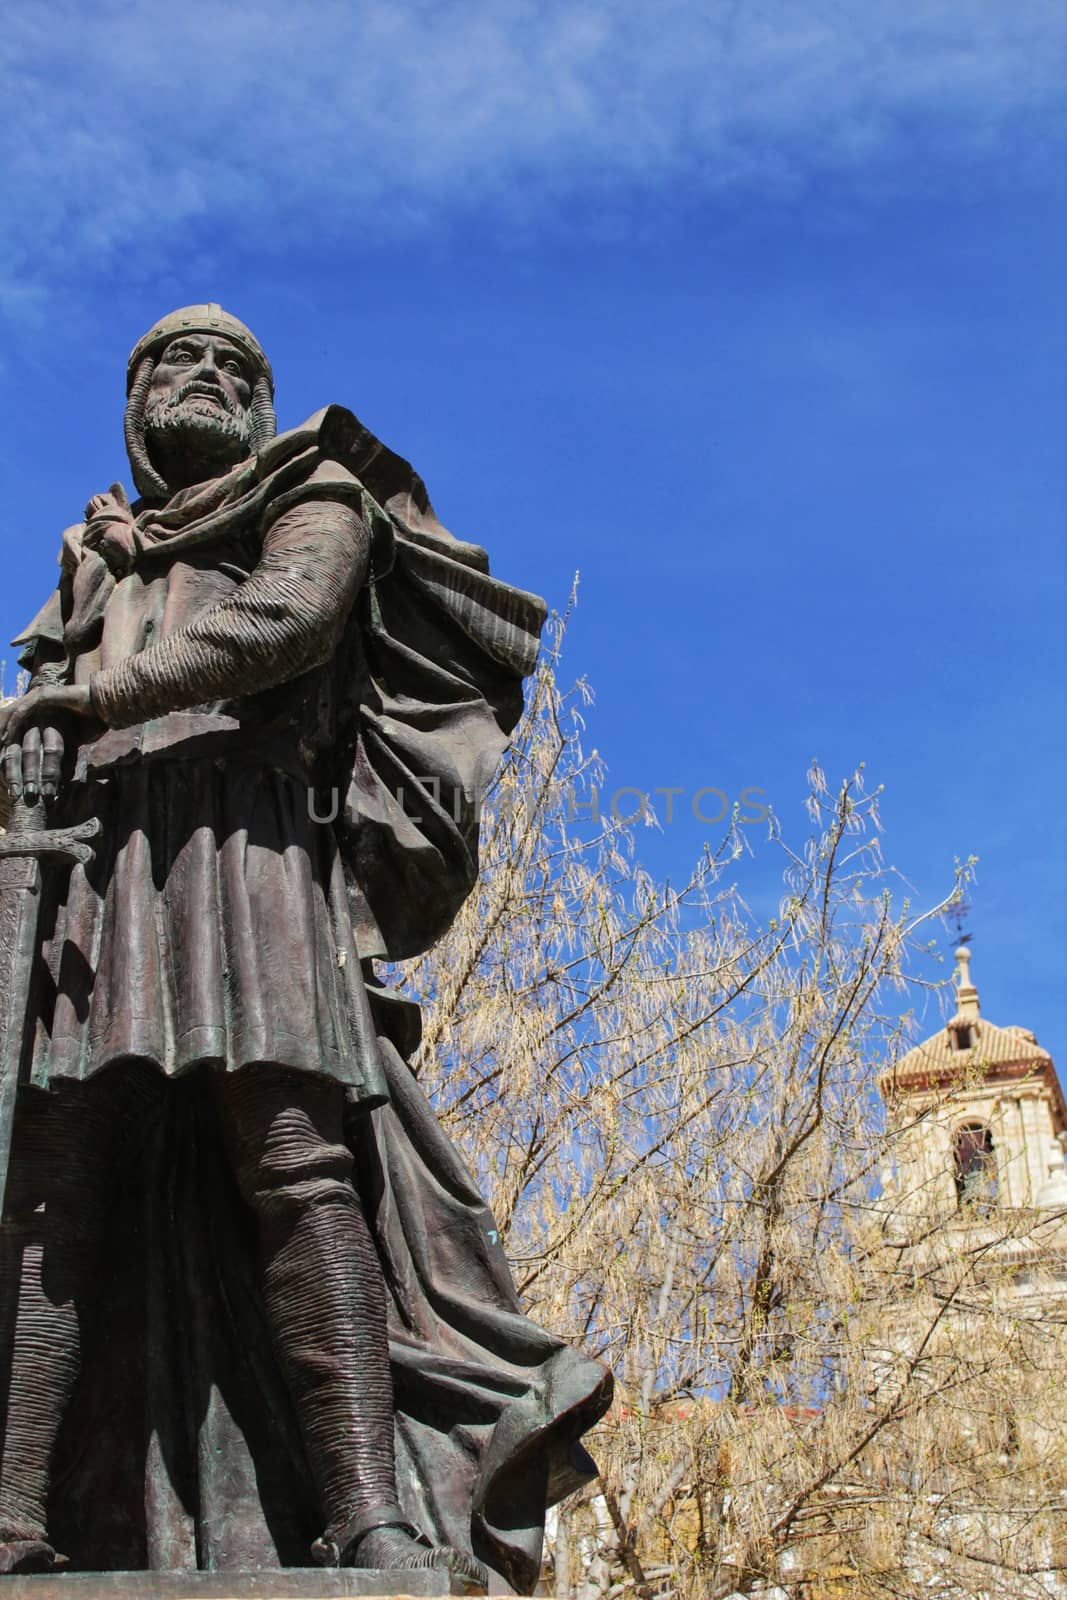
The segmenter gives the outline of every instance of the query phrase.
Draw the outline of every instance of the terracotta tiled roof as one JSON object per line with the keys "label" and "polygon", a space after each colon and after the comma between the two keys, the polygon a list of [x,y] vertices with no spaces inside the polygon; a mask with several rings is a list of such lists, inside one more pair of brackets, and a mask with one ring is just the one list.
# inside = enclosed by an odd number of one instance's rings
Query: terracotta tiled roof
{"label": "terracotta tiled roof", "polygon": [[[910,1077],[916,1074],[950,1071],[954,1075],[969,1076],[988,1067],[1020,1063],[1030,1064],[1051,1063],[1051,1054],[1037,1043],[1035,1036],[1030,1030],[1017,1026],[1000,1027],[986,1020],[957,1012],[939,1032],[906,1053],[897,1064],[895,1073],[888,1076]],[[969,1048],[959,1048],[960,1030],[969,1028],[972,1042]]]}

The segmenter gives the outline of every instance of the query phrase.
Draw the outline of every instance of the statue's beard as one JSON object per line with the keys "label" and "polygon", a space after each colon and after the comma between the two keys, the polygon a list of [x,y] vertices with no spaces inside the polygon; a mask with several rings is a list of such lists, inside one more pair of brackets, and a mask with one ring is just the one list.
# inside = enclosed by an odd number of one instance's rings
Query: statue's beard
{"label": "statue's beard", "polygon": [[221,390],[212,390],[213,399],[198,391],[195,381],[180,388],[171,395],[147,402],[144,420],[145,442],[150,458],[164,463],[177,455],[194,462],[200,462],[209,469],[238,462],[250,453],[250,424],[248,413]]}

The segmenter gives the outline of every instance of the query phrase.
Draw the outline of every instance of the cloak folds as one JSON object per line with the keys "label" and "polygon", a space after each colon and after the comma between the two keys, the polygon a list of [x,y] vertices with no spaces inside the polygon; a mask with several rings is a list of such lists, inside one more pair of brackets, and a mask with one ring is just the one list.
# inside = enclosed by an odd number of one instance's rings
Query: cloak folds
{"label": "cloak folds", "polygon": [[[408,957],[428,947],[447,927],[476,879],[480,802],[519,713],[544,614],[541,602],[491,578],[483,551],[454,539],[435,520],[419,478],[340,408],[332,407],[269,444],[254,460],[135,518],[137,582],[174,565],[251,571],[258,539],[287,506],[318,497],[355,503],[374,534],[373,571],[328,670],[329,738],[301,746],[323,810],[337,798],[336,828],[357,959]],[[169,1083],[142,1160],[125,1175],[107,1259],[113,1264],[86,1325],[84,1372],[58,1447],[50,1529],[77,1570],[304,1565],[321,1523],[291,1407],[274,1359],[256,1284],[256,1242],[220,1151],[203,1067]],[[403,1059],[417,1037],[417,1013],[367,982],[372,1028],[366,1042],[389,1096],[376,1110],[353,1110],[348,1129],[359,1187],[387,1286],[399,1491],[405,1513],[431,1537],[471,1550],[520,1592],[537,1582],[544,1507],[589,1478],[593,1467],[578,1441],[609,1405],[610,1375],[523,1317],[491,1217]],[[277,691],[104,734],[78,752],[78,773],[195,753],[252,760],[277,731]],[[62,651],[78,673],[90,660],[117,584],[90,548],[22,640],[35,660]]]}

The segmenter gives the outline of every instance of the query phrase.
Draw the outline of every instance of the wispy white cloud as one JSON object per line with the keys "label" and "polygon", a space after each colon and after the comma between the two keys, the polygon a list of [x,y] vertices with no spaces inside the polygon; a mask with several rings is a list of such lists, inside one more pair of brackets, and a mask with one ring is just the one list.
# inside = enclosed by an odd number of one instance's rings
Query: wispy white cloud
{"label": "wispy white cloud", "polygon": [[1058,0],[588,0],[266,0],[228,5],[216,0],[55,0],[47,7],[27,0],[0,36],[0,90],[8,110],[0,151],[8,192],[0,241],[0,280],[16,295],[90,264],[105,270],[145,253],[188,218],[278,244],[308,228],[358,236],[382,226],[414,228],[471,201],[516,215],[574,195],[679,183],[693,186],[794,184],[827,169],[865,170],[892,158],[920,130],[930,143],[981,159],[1058,106],[1067,30]]}

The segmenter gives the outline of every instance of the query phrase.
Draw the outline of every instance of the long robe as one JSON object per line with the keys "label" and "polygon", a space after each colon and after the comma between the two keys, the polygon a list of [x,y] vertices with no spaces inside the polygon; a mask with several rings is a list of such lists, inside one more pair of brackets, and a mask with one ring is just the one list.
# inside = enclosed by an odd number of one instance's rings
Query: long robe
{"label": "long robe", "polygon": [[[27,1043],[26,1080],[42,1089],[135,1056],[174,1078],[150,1138],[126,1177],[80,1388],[60,1439],[50,1528],[77,1568],[303,1565],[320,1522],[291,1407],[275,1364],[256,1283],[254,1238],[221,1155],[203,1075],[265,1061],[336,1076],[348,1094],[356,1178],[387,1283],[399,1492],[405,1513],[430,1536],[475,1552],[520,1592],[536,1582],[545,1507],[591,1474],[580,1437],[609,1404],[610,1376],[522,1316],[492,1217],[417,1086],[405,1059],[417,1041],[417,1010],[375,983],[372,959],[410,957],[439,938],[476,880],[480,802],[518,714],[544,614],[541,602],[490,577],[484,553],[444,532],[411,468],[334,406],[228,473],[136,515],[133,570],[113,573],[85,529],[69,531],[61,588],[22,638],[32,669],[90,683],[104,722],[74,752],[60,815],[102,814],[106,839],[95,863],[48,879]],[[339,579],[356,518],[370,541],[370,573],[353,596]],[[263,690],[256,663],[272,628],[271,652],[292,652],[285,681]],[[179,667],[200,687],[170,711]],[[302,625],[319,606],[319,631]]]}

